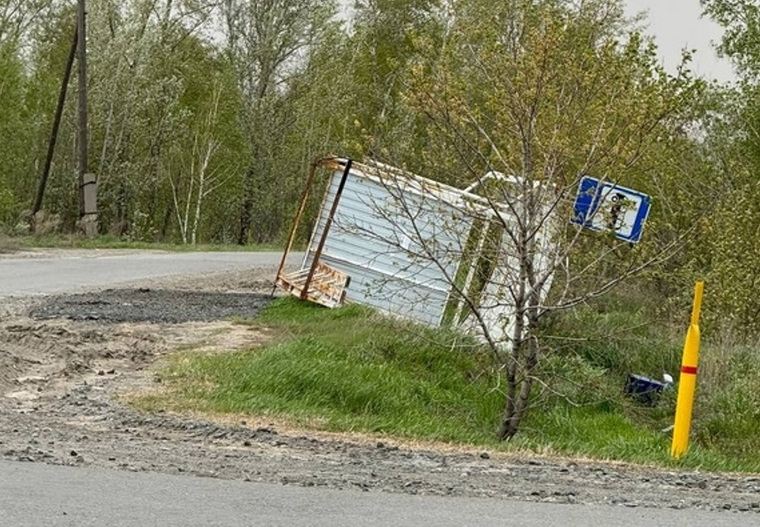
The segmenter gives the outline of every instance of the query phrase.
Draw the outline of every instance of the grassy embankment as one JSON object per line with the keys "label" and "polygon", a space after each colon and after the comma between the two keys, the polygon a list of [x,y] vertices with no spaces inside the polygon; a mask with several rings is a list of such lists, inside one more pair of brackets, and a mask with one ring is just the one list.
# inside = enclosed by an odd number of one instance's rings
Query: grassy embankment
{"label": "grassy embankment", "polygon": [[78,235],[66,235],[10,237],[0,235],[0,251],[5,251],[32,248],[85,249],[106,249],[157,250],[179,252],[235,252],[258,251],[281,251],[282,247],[272,244],[248,245],[226,244],[202,244],[192,245],[186,244],[145,242],[125,240],[114,236],[103,235],[92,239],[88,239]]}
{"label": "grassy embankment", "polygon": [[[679,462],[669,458],[670,435],[662,430],[672,423],[675,394],[667,394],[656,408],[644,407],[621,394],[625,376],[630,371],[658,376],[664,371],[677,372],[681,354],[682,336],[665,339],[640,311],[622,305],[615,311],[586,308],[551,321],[545,331],[566,336],[541,362],[543,384],[536,386],[533,408],[517,438],[507,445],[494,439],[503,398],[504,379],[489,353],[461,335],[427,329],[384,318],[356,305],[332,311],[285,297],[272,304],[257,320],[245,322],[256,328],[268,328],[279,337],[261,348],[231,353],[206,355],[191,352],[176,356],[163,374],[169,387],[163,394],[138,397],[133,403],[144,409],[275,416],[297,426],[310,426],[333,431],[352,431],[422,440],[467,444],[495,450],[525,449],[541,453],[575,455],[675,467],[751,471],[760,471],[760,438],[756,432],[760,419],[760,373],[747,368],[760,356],[755,349],[740,348],[719,352],[715,346],[704,346],[692,450]],[[625,325],[625,338],[610,338]]]}
{"label": "grassy embankment", "polygon": [[18,249],[19,245],[14,239],[5,234],[0,227],[0,254],[7,252],[12,252]]}

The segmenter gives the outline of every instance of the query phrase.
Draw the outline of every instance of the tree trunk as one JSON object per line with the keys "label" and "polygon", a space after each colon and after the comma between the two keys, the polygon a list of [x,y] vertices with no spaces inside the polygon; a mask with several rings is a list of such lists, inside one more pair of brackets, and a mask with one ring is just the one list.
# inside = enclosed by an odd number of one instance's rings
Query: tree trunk
{"label": "tree trunk", "polygon": [[237,243],[239,245],[244,245],[248,242],[250,226],[252,219],[254,203],[253,197],[254,189],[254,179],[255,173],[253,165],[250,165],[247,170],[246,174],[245,191],[244,199],[242,205],[240,219],[240,225]]}
{"label": "tree trunk", "polygon": [[[508,380],[508,393],[503,416],[498,435],[500,440],[508,440],[514,437],[517,433],[528,408],[529,404],[535,369],[538,363],[539,347],[534,338],[530,338],[516,345],[517,356],[510,359],[515,363],[515,369],[519,371],[519,378],[510,376]],[[518,358],[524,354],[523,364],[518,364]]]}
{"label": "tree trunk", "polygon": [[199,166],[198,183],[198,187],[196,197],[195,209],[191,234],[191,243],[194,247],[197,243],[197,235],[201,216],[203,199],[208,191],[206,188],[206,180],[207,172],[213,152],[214,148],[212,140],[209,140],[206,150]]}
{"label": "tree trunk", "polygon": [[160,241],[166,241],[168,238],[169,229],[171,225],[171,221],[173,212],[173,207],[169,204],[165,209],[161,225],[160,232]]}

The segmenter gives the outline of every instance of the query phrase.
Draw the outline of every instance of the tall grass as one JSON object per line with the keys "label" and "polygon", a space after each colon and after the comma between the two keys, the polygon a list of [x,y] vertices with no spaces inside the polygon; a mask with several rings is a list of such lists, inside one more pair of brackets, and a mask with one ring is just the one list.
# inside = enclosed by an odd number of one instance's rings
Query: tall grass
{"label": "tall grass", "polygon": [[[538,390],[548,411],[534,413],[528,424],[539,436],[554,423],[576,431],[565,437],[560,435],[547,441],[564,451],[579,452],[583,451],[635,461],[656,460],[668,464],[674,463],[667,458],[671,437],[667,431],[675,418],[676,391],[665,392],[656,408],[642,406],[621,395],[627,374],[639,374],[659,379],[663,373],[669,373],[678,381],[686,324],[681,329],[657,319],[639,303],[629,301],[630,297],[612,296],[599,302],[551,319],[544,329],[552,345],[543,362],[542,378],[553,379],[551,387]],[[692,425],[691,451],[681,464],[723,469],[760,471],[760,351],[757,347],[716,341],[709,334],[703,334],[699,373]],[[580,442],[579,430],[593,430],[593,435]],[[622,426],[623,418],[630,426]]]}

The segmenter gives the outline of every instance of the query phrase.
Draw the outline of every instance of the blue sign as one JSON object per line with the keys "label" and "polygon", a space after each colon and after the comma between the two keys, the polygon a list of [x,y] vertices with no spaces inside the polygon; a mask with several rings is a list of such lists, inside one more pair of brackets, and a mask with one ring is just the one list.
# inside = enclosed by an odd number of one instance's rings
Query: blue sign
{"label": "blue sign", "polygon": [[597,231],[613,231],[618,239],[632,243],[640,241],[644,224],[648,216],[651,206],[651,198],[646,194],[607,182],[603,182],[585,175],[580,182],[578,194],[575,202],[572,222]]}

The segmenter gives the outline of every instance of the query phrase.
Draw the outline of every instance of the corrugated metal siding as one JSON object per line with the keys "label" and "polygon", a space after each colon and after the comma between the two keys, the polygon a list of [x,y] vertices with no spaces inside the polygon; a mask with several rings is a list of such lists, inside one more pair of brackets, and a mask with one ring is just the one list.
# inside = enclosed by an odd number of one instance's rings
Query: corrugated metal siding
{"label": "corrugated metal siding", "polygon": [[[499,262],[489,279],[484,290],[482,304],[479,311],[481,318],[488,329],[489,335],[494,341],[511,345],[516,319],[516,313],[513,299],[520,282],[520,261],[513,251],[513,243],[508,233],[504,232],[502,236],[500,253],[498,257]],[[543,286],[539,295],[542,300],[546,298],[552,283],[553,276],[551,272],[553,246],[551,242],[550,234],[552,227],[551,221],[546,221],[536,234],[537,246],[536,256],[534,262],[534,271],[537,276],[549,275]],[[466,324],[477,333],[482,334],[482,328],[477,327],[477,323],[472,317]],[[545,210],[544,216],[549,218],[549,210]]]}
{"label": "corrugated metal siding", "polygon": [[[353,169],[348,178],[321,257],[322,262],[349,275],[352,281],[346,290],[346,299],[432,325],[439,325],[445,309],[452,281],[471,226],[471,219],[453,206],[432,197],[405,191],[397,186],[393,180],[382,182]],[[305,266],[311,263],[317,244],[323,233],[327,215],[334,200],[343,173],[335,172],[332,176],[319,219],[306,256]],[[433,253],[438,265],[428,254]],[[415,258],[415,252],[425,257]]]}

